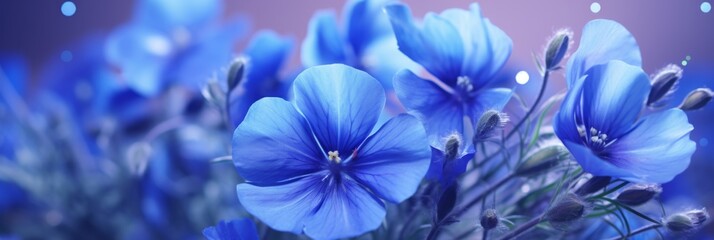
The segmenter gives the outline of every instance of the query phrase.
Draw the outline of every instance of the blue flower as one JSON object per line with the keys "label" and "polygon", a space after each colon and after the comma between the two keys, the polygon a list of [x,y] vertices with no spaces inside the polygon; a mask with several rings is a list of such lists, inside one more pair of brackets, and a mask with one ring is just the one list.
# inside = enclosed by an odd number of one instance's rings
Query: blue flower
{"label": "blue flower", "polygon": [[127,84],[141,93],[148,96],[153,96],[160,92],[169,85],[180,83],[192,89],[196,89],[217,70],[230,60],[235,41],[242,36],[247,28],[245,20],[237,18],[223,26],[215,27],[209,24],[216,20],[221,7],[220,0],[192,0],[179,3],[171,0],[148,0],[137,2],[134,19],[129,23],[120,27],[111,34],[106,46],[107,59],[118,68]]}
{"label": "blue flower", "polygon": [[203,230],[203,235],[209,240],[258,240],[259,238],[255,224],[251,219],[243,218],[229,221],[221,221],[215,226],[208,227]]}
{"label": "blue flower", "polygon": [[417,69],[416,64],[399,51],[386,14],[384,13],[383,8],[390,0],[353,0],[348,2],[343,11],[343,28],[338,27],[334,11],[319,11],[311,19],[306,37],[302,43],[301,52],[302,63],[307,67],[326,64],[339,63],[345,64],[367,72],[381,82],[388,94],[387,109],[390,113],[402,112],[403,108],[398,104],[398,100],[390,95],[393,89],[392,84],[393,75],[399,70],[404,68]]}
{"label": "blue flower", "polygon": [[403,5],[390,5],[386,7],[401,51],[410,58],[425,68],[435,79],[427,80],[408,70],[401,70],[394,78],[394,86],[397,94],[403,105],[419,118],[424,124],[432,145],[436,145],[439,139],[453,132],[458,132],[466,139],[470,139],[471,135],[465,127],[465,123],[470,123],[473,127],[473,121],[477,121],[483,112],[490,109],[500,110],[511,97],[511,90],[506,88],[494,88],[497,73],[504,65],[511,53],[512,41],[503,31],[481,16],[478,4],[472,4],[470,11],[458,9],[449,9],[438,15],[431,13],[427,14],[421,27],[416,25],[408,7]]}
{"label": "blue flower", "polygon": [[695,143],[688,138],[693,128],[684,112],[675,108],[649,115],[637,120],[651,88],[648,77],[639,67],[633,66],[619,60],[613,60],[605,64],[595,65],[585,72],[585,76],[574,82],[568,92],[554,123],[555,132],[585,171],[597,176],[612,176],[635,182],[645,182],[662,183],[667,182],[686,169],[695,148]]}
{"label": "blue flower", "polygon": [[295,101],[291,103],[279,98],[263,98],[251,106],[244,121],[236,128],[233,138],[233,160],[238,172],[247,182],[237,186],[238,198],[246,210],[276,230],[304,233],[313,238],[319,239],[352,237],[376,229],[382,221],[386,213],[383,201],[398,203],[413,195],[429,167],[429,148],[424,130],[416,118],[405,114],[392,118],[370,136],[385,103],[385,93],[379,82],[364,72],[341,64],[311,67],[302,72],[295,80],[293,90]]}
{"label": "blue flower", "polygon": [[279,75],[280,71],[290,55],[293,45],[292,40],[288,38],[283,38],[271,31],[261,31],[251,41],[243,53],[248,60],[245,78],[240,84],[236,90],[231,91],[230,99],[230,117],[234,128],[238,126],[243,120],[250,106],[258,100],[264,97],[277,97],[286,98],[288,94],[290,85],[293,79],[292,77],[287,77],[281,78]]}

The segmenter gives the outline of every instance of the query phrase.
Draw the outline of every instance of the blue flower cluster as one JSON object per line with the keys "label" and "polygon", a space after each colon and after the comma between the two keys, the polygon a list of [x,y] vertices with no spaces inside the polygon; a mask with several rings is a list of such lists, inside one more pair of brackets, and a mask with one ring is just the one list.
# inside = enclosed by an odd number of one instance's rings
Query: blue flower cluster
{"label": "blue flower cluster", "polygon": [[[682,75],[682,68],[669,66],[649,77],[643,69],[640,49],[633,35],[615,20],[596,19],[584,25],[577,51],[570,49],[575,35],[569,30],[558,31],[547,43],[542,58],[536,57],[541,86],[533,104],[518,96],[531,94],[510,83],[512,41],[508,34],[484,16],[476,2],[467,9],[450,9],[417,19],[406,4],[383,0],[349,0],[339,22],[334,11],[318,11],[306,26],[307,35],[300,45],[300,68],[288,65],[295,41],[267,29],[256,32],[241,51],[234,48],[250,32],[248,20],[238,16],[222,22],[219,17],[223,6],[220,0],[146,0],[137,2],[133,18],[105,35],[93,35],[70,47],[72,56],[50,64],[41,72],[39,86],[28,86],[28,70],[21,56],[0,54],[0,236],[27,238],[192,239],[202,236],[208,239],[297,239],[302,235],[315,239],[483,239],[585,238],[680,237],[690,234],[708,222],[706,209],[679,209],[663,205],[658,196],[669,189],[661,187],[688,168],[696,147],[687,113],[705,107],[712,97],[711,89],[695,89],[677,108],[667,105]],[[567,88],[549,97],[545,94],[550,78],[562,70]]]}

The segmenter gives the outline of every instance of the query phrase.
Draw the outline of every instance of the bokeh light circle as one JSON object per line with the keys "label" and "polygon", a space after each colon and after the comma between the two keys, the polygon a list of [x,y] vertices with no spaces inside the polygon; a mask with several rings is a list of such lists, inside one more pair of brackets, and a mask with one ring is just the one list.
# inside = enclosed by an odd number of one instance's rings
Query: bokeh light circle
{"label": "bokeh light circle", "polygon": [[700,6],[700,10],[704,13],[708,13],[710,12],[712,7],[710,3],[708,2],[702,2]]}
{"label": "bokeh light circle", "polygon": [[516,74],[515,79],[517,83],[522,85],[526,84],[529,80],[530,78],[529,74],[525,71],[520,71]]}
{"label": "bokeh light circle", "polygon": [[73,55],[71,51],[68,50],[64,50],[60,55],[61,60],[64,62],[69,62],[73,59]]}
{"label": "bokeh light circle", "polygon": [[62,14],[68,17],[74,15],[76,11],[76,6],[73,2],[69,1],[65,1],[61,6],[61,10]]}
{"label": "bokeh light circle", "polygon": [[600,12],[601,10],[601,5],[597,2],[593,2],[590,6],[590,8],[591,12],[596,13]]}

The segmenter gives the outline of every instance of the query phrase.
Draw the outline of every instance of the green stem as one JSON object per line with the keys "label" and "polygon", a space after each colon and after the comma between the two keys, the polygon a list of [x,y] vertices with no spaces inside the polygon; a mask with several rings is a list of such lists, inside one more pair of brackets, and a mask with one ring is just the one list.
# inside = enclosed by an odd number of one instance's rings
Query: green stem
{"label": "green stem", "polygon": [[458,216],[462,215],[464,213],[479,202],[489,194],[495,191],[504,184],[511,180],[512,179],[516,176],[513,172],[496,183],[492,185],[487,189],[483,191],[472,200],[462,207],[455,215]]}
{"label": "green stem", "polygon": [[542,99],[543,96],[546,88],[547,83],[549,78],[549,73],[551,72],[546,70],[543,76],[543,80],[540,91],[535,101],[528,111],[524,116],[505,137],[504,141],[505,141],[511,138],[518,130],[535,110]]}

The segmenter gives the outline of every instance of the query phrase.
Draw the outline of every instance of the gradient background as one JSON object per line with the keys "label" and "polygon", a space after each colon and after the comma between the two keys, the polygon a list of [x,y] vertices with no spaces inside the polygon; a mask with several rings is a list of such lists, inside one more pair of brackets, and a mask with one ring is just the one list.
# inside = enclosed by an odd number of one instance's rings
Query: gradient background
{"label": "gradient background", "polygon": [[[501,0],[481,2],[484,15],[501,28],[514,40],[513,54],[508,62],[512,69],[530,71],[531,81],[519,90],[525,97],[527,102],[533,102],[528,93],[536,90],[539,83],[531,55],[532,51],[541,54],[548,37],[556,30],[566,27],[574,30],[576,45],[585,22],[597,18],[606,18],[618,21],[630,30],[640,44],[645,72],[652,73],[670,63],[681,64],[688,55],[692,58],[684,68],[684,77],[672,104],[678,104],[688,91],[698,87],[712,87],[714,79],[714,11],[704,14],[700,9],[701,0],[656,0],[598,1],[601,6],[600,12],[594,13],[589,9],[593,1],[567,0],[544,1],[522,0]],[[24,0],[5,0],[0,7],[0,53],[13,53],[23,56],[31,68],[30,87],[41,80],[37,79],[45,63],[59,58],[62,51],[88,34],[105,34],[131,18],[134,1],[114,1],[74,0],[77,10],[74,16],[66,17],[59,11],[63,0],[28,1]],[[713,103],[703,109],[689,113],[690,121],[696,127],[690,137],[698,144],[698,148],[687,171],[665,186],[663,198],[677,210],[705,206],[714,211],[714,150]],[[299,45],[305,34],[308,22],[314,12],[321,9],[332,9],[340,15],[344,1],[324,0],[296,1],[275,0],[249,1],[228,0],[224,4],[223,19],[240,14],[251,19],[252,32],[268,27],[283,35],[292,36],[297,44],[290,63],[293,68],[299,66]],[[467,8],[472,1],[460,0],[428,1],[402,0],[410,5],[415,16],[420,17],[430,11],[439,12],[448,8]],[[555,74],[549,92],[558,91],[564,87],[562,74]],[[710,226],[698,236],[714,235],[714,227]],[[236,44],[236,54],[246,45],[247,38]]]}

